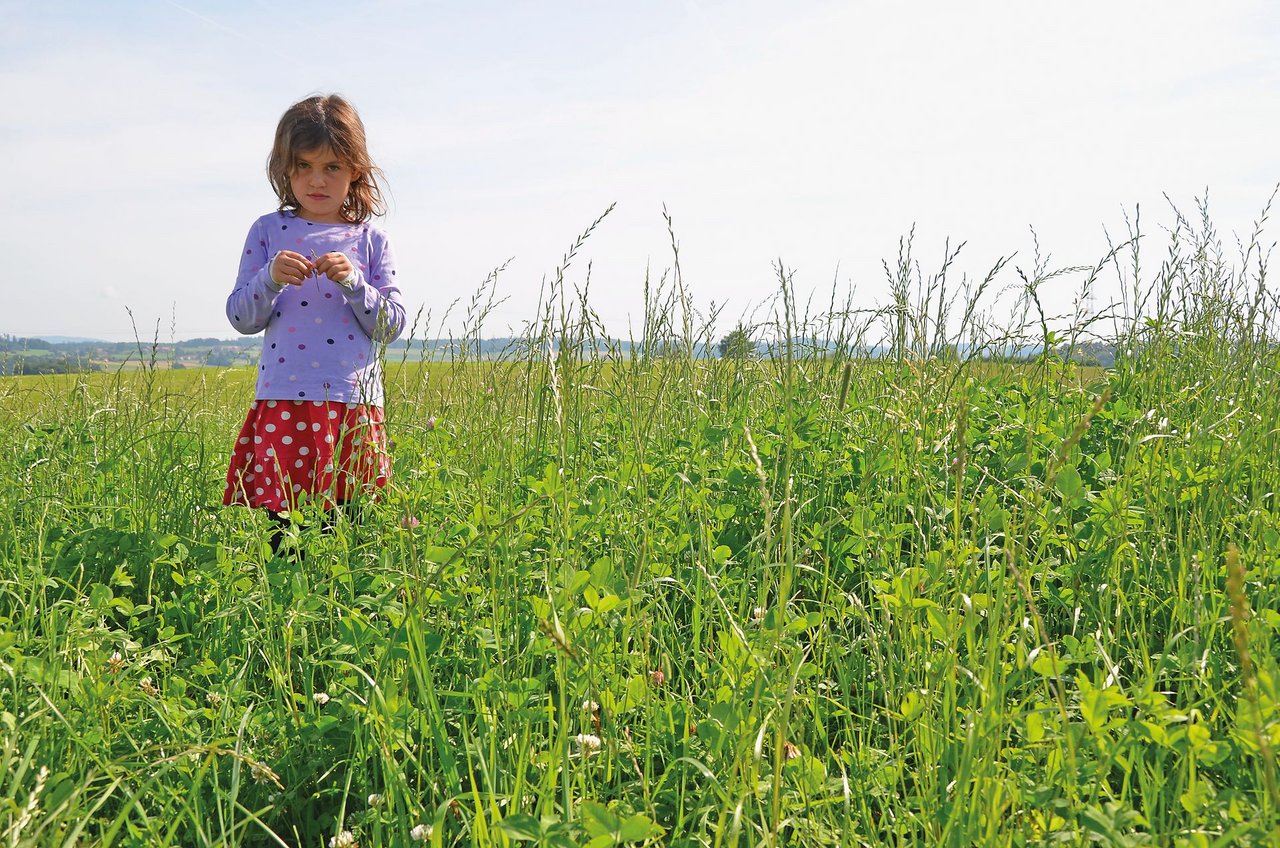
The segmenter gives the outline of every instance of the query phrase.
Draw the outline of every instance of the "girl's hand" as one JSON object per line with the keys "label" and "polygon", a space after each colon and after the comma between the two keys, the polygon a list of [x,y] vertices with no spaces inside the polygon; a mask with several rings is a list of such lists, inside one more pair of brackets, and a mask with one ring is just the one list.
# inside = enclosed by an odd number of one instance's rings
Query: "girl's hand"
{"label": "girl's hand", "polygon": [[324,274],[335,283],[347,280],[354,276],[354,268],[346,255],[340,252],[329,252],[318,258],[314,266],[315,273]]}
{"label": "girl's hand", "polygon": [[290,285],[299,286],[317,270],[308,259],[302,255],[293,251],[283,250],[277,254],[272,263],[270,274],[272,281],[279,285]]}

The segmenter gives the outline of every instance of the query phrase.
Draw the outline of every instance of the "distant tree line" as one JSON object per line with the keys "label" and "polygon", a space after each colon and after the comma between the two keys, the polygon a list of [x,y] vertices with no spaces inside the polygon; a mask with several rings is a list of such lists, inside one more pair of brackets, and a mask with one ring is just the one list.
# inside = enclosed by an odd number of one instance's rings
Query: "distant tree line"
{"label": "distant tree line", "polygon": [[63,374],[99,371],[101,366],[87,361],[66,356],[0,354],[0,376],[17,376]]}

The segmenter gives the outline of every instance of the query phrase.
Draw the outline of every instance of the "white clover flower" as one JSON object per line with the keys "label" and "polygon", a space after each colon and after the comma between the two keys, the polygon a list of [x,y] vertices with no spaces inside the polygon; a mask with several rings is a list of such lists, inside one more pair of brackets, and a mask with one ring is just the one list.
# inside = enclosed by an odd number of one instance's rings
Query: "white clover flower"
{"label": "white clover flower", "polygon": [[358,848],[358,844],[353,834],[349,831],[343,830],[336,836],[331,838],[328,844],[330,848]]}
{"label": "white clover flower", "polygon": [[379,807],[384,801],[383,795],[376,793],[368,795],[367,800],[368,807]]}
{"label": "white clover flower", "polygon": [[600,737],[595,735],[582,733],[575,736],[574,739],[583,755],[588,756],[595,754],[601,749],[602,743]]}
{"label": "white clover flower", "polygon": [[600,706],[597,702],[591,699],[585,699],[582,704],[582,712],[589,714],[594,714],[599,710]]}
{"label": "white clover flower", "polygon": [[211,706],[216,707],[220,706],[223,700],[223,696],[219,693],[211,691],[206,694],[206,700]]}
{"label": "white clover flower", "polygon": [[411,829],[410,834],[411,838],[415,841],[426,841],[432,837],[433,829],[431,825],[420,823]]}
{"label": "white clover flower", "polygon": [[154,697],[158,695],[159,691],[152,681],[150,677],[142,679],[139,683],[139,687],[146,695]]}
{"label": "white clover flower", "polygon": [[430,431],[434,429],[436,425],[437,421],[437,416],[430,416],[425,423],[425,430]]}
{"label": "white clover flower", "polygon": [[253,762],[250,769],[251,776],[254,781],[258,783],[279,783],[279,778],[270,767],[263,763]]}
{"label": "white clover flower", "polygon": [[752,612],[751,617],[751,623],[757,626],[763,623],[766,613],[765,607],[755,607]]}
{"label": "white clover flower", "polygon": [[330,700],[330,696],[325,692],[318,692],[313,695],[313,701],[319,706],[325,706]]}
{"label": "white clover flower", "polygon": [[120,651],[115,651],[108,661],[108,668],[113,673],[118,673],[124,668],[124,661]]}

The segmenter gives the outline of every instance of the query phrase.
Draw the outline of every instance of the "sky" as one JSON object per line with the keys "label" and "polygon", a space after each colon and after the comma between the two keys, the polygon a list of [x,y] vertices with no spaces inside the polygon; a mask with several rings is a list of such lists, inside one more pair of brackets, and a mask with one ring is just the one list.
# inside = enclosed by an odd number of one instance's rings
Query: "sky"
{"label": "sky", "polygon": [[[875,309],[889,300],[883,261],[896,262],[899,240],[914,229],[914,255],[926,277],[940,266],[947,245],[965,244],[950,270],[954,280],[982,278],[998,259],[1012,255],[993,292],[1035,264],[1032,229],[1051,266],[1094,265],[1139,209],[1155,265],[1175,207],[1191,214],[1202,197],[1229,246],[1249,233],[1280,179],[1280,3],[1149,0],[1064,3],[662,0],[625,4],[582,0],[410,2],[406,0],[0,0],[6,36],[0,49],[0,160],[8,166],[0,213],[6,295],[0,334],[129,340],[235,336],[223,312],[249,224],[277,204],[264,172],[275,124],[288,105],[313,93],[341,92],[360,109],[373,157],[387,176],[392,208],[377,224],[389,232],[409,313],[423,312],[418,336],[456,332],[488,273],[505,263],[482,335],[508,336],[535,318],[539,296],[578,236],[612,204],[613,210],[583,244],[565,276],[569,288],[589,283],[589,301],[612,336],[640,335],[646,275],[655,283],[674,266],[669,214],[684,282],[701,316],[717,313],[722,330],[775,309],[780,263],[800,299],[826,306],[834,289],[858,308]],[[1049,311],[1069,309],[1081,276],[1064,274],[1044,291]],[[1118,298],[1113,274],[1097,283],[1098,303]]]}

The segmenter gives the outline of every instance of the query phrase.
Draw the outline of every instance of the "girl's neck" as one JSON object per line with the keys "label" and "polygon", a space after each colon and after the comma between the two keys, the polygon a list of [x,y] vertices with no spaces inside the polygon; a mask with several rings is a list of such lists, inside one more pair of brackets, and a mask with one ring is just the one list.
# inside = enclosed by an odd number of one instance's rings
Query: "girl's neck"
{"label": "girl's neck", "polygon": [[350,226],[356,223],[342,218],[331,219],[327,217],[311,217],[304,213],[299,209],[294,209],[289,212],[296,218],[307,221],[314,224],[339,225],[346,225]]}

